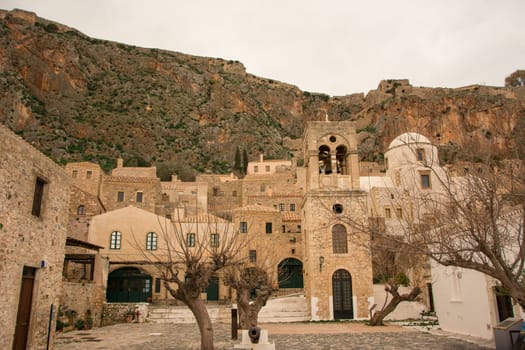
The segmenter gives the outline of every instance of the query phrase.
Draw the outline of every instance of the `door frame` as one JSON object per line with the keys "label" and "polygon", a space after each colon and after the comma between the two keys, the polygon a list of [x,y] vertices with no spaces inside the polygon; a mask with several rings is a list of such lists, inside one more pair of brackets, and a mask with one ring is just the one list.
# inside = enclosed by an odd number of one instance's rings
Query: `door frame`
{"label": "door frame", "polygon": [[37,268],[26,266],[24,266],[22,273],[16,318],[15,329],[12,346],[13,350],[25,350],[30,336],[31,318],[32,312]]}
{"label": "door frame", "polygon": [[[352,278],[350,272],[345,269],[337,269],[332,275],[332,294],[333,316],[335,320],[342,319],[354,319],[353,292]],[[341,304],[342,308],[338,309],[338,304]]]}

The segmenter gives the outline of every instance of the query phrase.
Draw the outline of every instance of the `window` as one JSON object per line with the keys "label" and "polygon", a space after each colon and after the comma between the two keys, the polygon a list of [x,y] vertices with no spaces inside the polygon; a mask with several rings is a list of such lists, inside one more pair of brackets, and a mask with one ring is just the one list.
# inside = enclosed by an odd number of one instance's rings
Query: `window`
{"label": "window", "polygon": [[285,233],[286,231],[286,226],[284,225],[282,225],[282,233]]}
{"label": "window", "polygon": [[146,241],[146,249],[149,250],[157,250],[157,237],[156,233],[152,232],[150,232],[147,234]]}
{"label": "window", "polygon": [[118,192],[117,193],[117,202],[123,202],[124,200],[124,192],[120,191]]}
{"label": "window", "polygon": [[268,165],[265,166],[265,171],[268,172],[270,172],[270,166]]}
{"label": "window", "polygon": [[403,218],[403,212],[402,208],[396,208],[396,217],[400,219]]}
{"label": "window", "polygon": [[424,161],[425,159],[425,150],[421,148],[417,148],[419,149],[416,149],[416,153],[417,161]]}
{"label": "window", "polygon": [[279,209],[279,211],[284,211],[285,209],[285,204],[283,203],[279,203],[278,207]]}
{"label": "window", "polygon": [[161,280],[160,278],[156,278],[155,281],[155,293],[160,293],[161,289]]}
{"label": "window", "polygon": [[291,203],[289,206],[289,210],[292,212],[296,210],[295,203]]}
{"label": "window", "polygon": [[217,234],[211,234],[210,239],[210,243],[211,247],[218,247],[219,245],[219,235]]}
{"label": "window", "polygon": [[86,207],[84,205],[80,205],[77,209],[77,215],[80,216],[85,216],[86,214]]}
{"label": "window", "polygon": [[233,197],[237,197],[237,191],[233,190],[235,191],[232,191],[232,195]]}
{"label": "window", "polygon": [[240,229],[239,227],[240,233],[247,233],[247,230],[248,226],[247,222],[240,222]]}
{"label": "window", "polygon": [[217,196],[219,196],[219,188],[217,187],[213,187],[212,191],[212,195],[216,197]]}
{"label": "window", "polygon": [[194,247],[195,245],[195,233],[188,233],[187,236],[187,241],[186,243],[187,247]]}
{"label": "window", "polygon": [[90,170],[89,169],[86,173],[86,179],[91,179],[92,177],[93,172]]}
{"label": "window", "polygon": [[384,208],[385,218],[390,219],[392,216],[391,212],[391,208]]}
{"label": "window", "polygon": [[271,222],[267,222],[266,225],[266,232],[267,234],[271,234],[272,232],[272,224]]}
{"label": "window", "polygon": [[111,233],[110,240],[110,249],[120,249],[121,247],[121,233],[118,231],[114,231]]}
{"label": "window", "polygon": [[72,173],[72,178],[77,178],[78,174],[78,170],[73,170]]}
{"label": "window", "polygon": [[46,182],[42,179],[38,177],[36,179],[35,185],[33,202],[32,211],[32,215],[38,217],[40,217],[44,192],[44,188],[46,184]]}
{"label": "window", "polygon": [[333,208],[333,213],[338,214],[344,213],[343,212],[343,206],[340,204],[334,204],[332,210]]}
{"label": "window", "polygon": [[333,226],[332,231],[332,237],[333,253],[348,253],[347,240],[347,234],[346,227],[341,224],[337,224]]}
{"label": "window", "polygon": [[258,172],[258,166],[254,166],[254,171],[255,173]]}
{"label": "window", "polygon": [[431,187],[430,174],[428,173],[424,173],[426,174],[421,174],[421,188],[424,189],[430,189]]}
{"label": "window", "polygon": [[137,192],[136,195],[136,201],[137,203],[141,203],[143,200],[143,192]]}
{"label": "window", "polygon": [[249,261],[253,263],[257,262],[256,261],[257,256],[256,254],[256,250],[250,250],[249,253]]}
{"label": "window", "polygon": [[260,192],[265,192],[266,186],[264,185],[260,185]]}

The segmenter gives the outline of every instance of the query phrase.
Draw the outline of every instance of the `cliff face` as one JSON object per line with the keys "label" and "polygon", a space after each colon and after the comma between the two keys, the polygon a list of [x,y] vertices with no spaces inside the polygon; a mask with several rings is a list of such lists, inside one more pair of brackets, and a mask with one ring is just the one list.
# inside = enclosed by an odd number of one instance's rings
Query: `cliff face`
{"label": "cliff face", "polygon": [[480,147],[489,148],[503,155],[516,144],[515,133],[516,125],[525,118],[525,92],[523,87],[496,88],[477,86],[461,89],[436,89],[411,87],[405,80],[381,82],[376,91],[339,97],[304,92],[291,85],[250,75],[239,62],[136,47],[90,38],[69,27],[39,18],[34,14],[16,10],[10,12],[0,11],[0,120],[56,161],[93,160],[108,168],[118,155],[137,164],[170,160],[186,164],[200,171],[224,172],[230,170],[237,147],[245,148],[253,159],[260,151],[273,158],[296,154],[293,139],[300,139],[306,120],[331,120],[354,120],[360,132],[362,157],[369,160],[378,159],[392,138],[408,130],[421,132],[446,149],[450,148]]}

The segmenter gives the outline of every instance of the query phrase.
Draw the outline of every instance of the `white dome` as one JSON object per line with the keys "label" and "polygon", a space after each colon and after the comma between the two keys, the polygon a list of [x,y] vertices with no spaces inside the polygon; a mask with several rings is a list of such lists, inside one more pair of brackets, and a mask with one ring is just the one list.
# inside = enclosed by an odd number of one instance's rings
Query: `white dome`
{"label": "white dome", "polygon": [[389,150],[396,147],[401,146],[412,144],[430,144],[431,146],[431,141],[426,137],[420,134],[413,132],[407,132],[396,137],[390,144],[388,148]]}

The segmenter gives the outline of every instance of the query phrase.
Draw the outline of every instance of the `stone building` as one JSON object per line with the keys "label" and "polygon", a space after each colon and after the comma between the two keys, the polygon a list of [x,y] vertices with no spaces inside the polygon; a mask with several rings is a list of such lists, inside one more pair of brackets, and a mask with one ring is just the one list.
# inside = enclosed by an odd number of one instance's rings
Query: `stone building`
{"label": "stone building", "polygon": [[0,349],[42,349],[54,347],[55,325],[61,291],[62,271],[67,232],[71,180],[62,168],[17,136],[4,126],[0,126],[0,221],[0,246],[2,258],[0,264]]}
{"label": "stone building", "polygon": [[360,189],[359,168],[357,149],[357,140],[354,127],[350,122],[308,122],[304,136],[305,174],[306,180],[304,186],[301,212],[304,246],[304,262],[305,296],[310,302],[311,319],[315,320],[367,318],[370,300],[373,296],[371,258],[367,242],[369,238],[367,234],[360,232],[345,222],[341,217],[351,217],[353,221],[365,223],[367,219],[366,202],[366,193]]}

